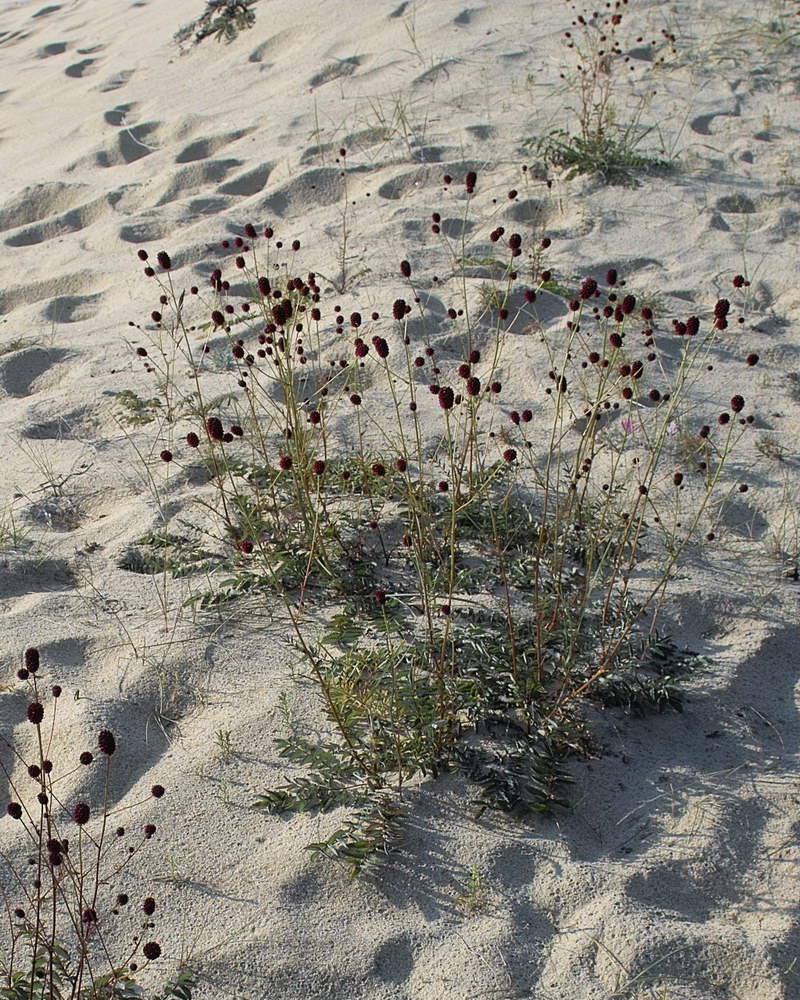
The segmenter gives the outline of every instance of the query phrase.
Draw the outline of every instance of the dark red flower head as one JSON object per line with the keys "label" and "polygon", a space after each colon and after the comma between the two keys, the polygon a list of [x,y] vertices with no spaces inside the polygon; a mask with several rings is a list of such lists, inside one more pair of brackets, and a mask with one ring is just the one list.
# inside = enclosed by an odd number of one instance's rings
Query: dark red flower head
{"label": "dark red flower head", "polygon": [[170,270],[171,266],[172,266],[170,256],[164,251],[160,251],[157,255],[157,260],[160,267],[165,271]]}
{"label": "dark red flower head", "polygon": [[25,668],[31,673],[36,673],[39,668],[40,660],[39,649],[32,647],[25,650],[24,659]]}
{"label": "dark red flower head", "polygon": [[411,268],[409,260],[402,260],[400,264],[400,272],[403,277],[409,278],[411,274]]}
{"label": "dark red flower head", "polygon": [[152,786],[151,793],[153,797],[160,798],[165,794],[165,790],[163,786],[157,784]]}
{"label": "dark red flower head", "polygon": [[7,806],[7,814],[17,820],[21,819],[23,812],[21,805],[15,802],[10,802]]}
{"label": "dark red flower head", "polygon": [[142,951],[143,955],[149,961],[157,960],[161,954],[161,949],[159,943],[152,941],[144,944]]}
{"label": "dark red flower head", "polygon": [[212,440],[220,441],[224,440],[224,428],[219,418],[211,417],[206,422],[206,428],[208,436]]}
{"label": "dark red flower head", "polygon": [[102,730],[98,736],[98,748],[105,756],[112,756],[116,749],[116,743],[112,732],[108,730]]}
{"label": "dark red flower head", "polygon": [[78,826],[86,824],[90,817],[90,810],[89,805],[83,802],[77,803],[72,812],[72,819]]}
{"label": "dark red flower head", "polygon": [[740,412],[744,408],[745,402],[744,398],[740,395],[736,395],[731,398],[730,404],[731,410],[736,413]]}
{"label": "dark red flower head", "polygon": [[394,319],[399,321],[405,317],[407,309],[407,305],[404,299],[396,299],[393,305],[392,314]]}
{"label": "dark red flower head", "polygon": [[29,705],[27,709],[27,717],[30,722],[35,725],[39,725],[42,722],[44,714],[44,709],[41,703],[35,702]]}
{"label": "dark red flower head", "polygon": [[454,404],[454,393],[452,387],[441,387],[438,392],[438,399],[440,407],[445,410],[448,410],[452,408]]}

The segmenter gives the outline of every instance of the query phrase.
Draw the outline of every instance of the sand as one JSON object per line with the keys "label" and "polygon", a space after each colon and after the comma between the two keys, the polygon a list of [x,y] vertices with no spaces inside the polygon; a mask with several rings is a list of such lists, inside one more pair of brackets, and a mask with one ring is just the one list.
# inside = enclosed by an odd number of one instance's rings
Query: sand
{"label": "sand", "polygon": [[[796,4],[713,0],[665,5],[631,0],[624,15],[644,39],[631,45],[633,72],[616,100],[620,120],[646,95],[642,116],[680,166],[671,176],[645,176],[635,189],[552,173],[553,186],[519,168],[535,159],[527,141],[575,119],[563,35],[572,15],[566,3],[362,0],[261,0],[255,26],[226,46],[211,39],[181,55],[172,35],[202,9],[201,1],[38,0],[2,5],[0,17],[0,409],[3,472],[0,476],[0,731],[27,740],[22,687],[13,677],[25,647],[39,646],[48,680],[64,685],[53,755],[71,759],[108,726],[120,745],[110,796],[129,823],[160,825],[126,880],[126,892],[158,898],[156,934],[165,954],[145,978],[155,984],[185,960],[199,972],[198,998],[355,998],[597,1000],[613,997],[763,1000],[800,996],[798,626],[800,297],[796,264],[800,234],[800,96]],[[746,394],[759,418],[734,463],[733,476],[751,485],[718,528],[718,544],[686,569],[663,609],[663,627],[709,661],[688,678],[684,713],[635,720],[611,711],[593,720],[595,756],[570,761],[572,808],[523,822],[488,814],[475,822],[457,776],[418,786],[402,851],[380,871],[359,880],[302,850],[337,826],[338,816],[270,817],[250,810],[255,794],[279,782],[285,768],[272,741],[285,724],[282,703],[314,735],[321,717],[310,689],[293,679],[293,665],[268,614],[207,618],[179,610],[191,584],[126,572],[117,563],[157,518],[151,476],[174,514],[188,511],[193,486],[158,462],[160,424],[122,426],[116,395],[125,388],[149,398],[154,388],[134,352],[156,301],[135,252],[168,250],[176,284],[202,283],[221,258],[218,244],[252,222],[302,242],[301,267],[334,274],[344,196],[350,200],[350,273],[370,268],[341,299],[344,308],[388,310],[402,288],[397,263],[408,256],[421,271],[438,263],[428,237],[431,211],[458,220],[464,194],[441,187],[445,170],[459,181],[476,169],[482,209],[523,228],[537,218],[554,241],[549,264],[565,284],[616,266],[640,295],[656,296],[673,314],[710,308],[738,272],[748,275],[751,309],[717,361],[721,380],[740,378],[742,353],[757,351],[761,359]],[[539,384],[538,360],[522,348],[508,388]],[[98,778],[79,770],[65,781],[65,800],[98,796]],[[459,902],[474,868],[485,884],[484,904],[471,914]],[[0,846],[11,851],[19,828],[2,816]],[[347,147],[346,196],[336,150]],[[168,789],[160,803],[148,796],[154,782]],[[228,731],[231,753],[214,736]]]}

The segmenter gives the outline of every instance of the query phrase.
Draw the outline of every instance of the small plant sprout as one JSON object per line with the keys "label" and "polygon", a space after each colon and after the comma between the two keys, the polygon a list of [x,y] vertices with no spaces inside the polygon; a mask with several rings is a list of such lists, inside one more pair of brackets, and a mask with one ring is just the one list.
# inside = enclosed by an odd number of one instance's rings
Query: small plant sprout
{"label": "small plant sprout", "polygon": [[470,916],[482,910],[486,904],[488,892],[486,881],[478,867],[473,865],[470,869],[470,873],[461,893],[456,896],[456,902],[463,911]]}
{"label": "small plant sprout", "polygon": [[233,754],[231,735],[230,730],[220,729],[214,733],[214,741],[220,756],[225,759],[230,758]]}

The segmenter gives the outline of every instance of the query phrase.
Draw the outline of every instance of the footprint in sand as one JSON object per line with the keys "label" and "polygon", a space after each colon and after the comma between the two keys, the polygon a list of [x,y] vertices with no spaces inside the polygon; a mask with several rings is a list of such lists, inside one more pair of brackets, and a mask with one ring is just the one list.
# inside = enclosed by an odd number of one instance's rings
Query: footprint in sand
{"label": "footprint in sand", "polygon": [[89,189],[84,186],[56,182],[39,184],[24,189],[13,197],[0,208],[0,232],[25,226],[77,207]]}
{"label": "footprint in sand", "polygon": [[21,436],[29,440],[52,440],[56,441],[89,439],[96,431],[96,424],[91,417],[89,407],[76,409],[53,417],[36,419],[21,430]]}
{"label": "footprint in sand", "polygon": [[60,296],[81,296],[90,292],[95,283],[95,277],[91,272],[82,271],[76,273],[63,275],[26,283],[22,282],[11,284],[8,288],[0,290],[0,315],[7,314],[17,307],[28,306]]}
{"label": "footprint in sand", "polygon": [[373,961],[375,973],[382,981],[394,984],[398,986],[406,982],[414,970],[414,949],[410,935],[401,934],[388,939],[382,943],[375,953]]}
{"label": "footprint in sand", "polygon": [[265,186],[273,168],[272,163],[267,163],[253,169],[221,185],[219,189],[220,194],[241,197],[250,197],[260,192]]}
{"label": "footprint in sand", "polygon": [[210,186],[218,184],[224,181],[227,175],[242,165],[242,161],[234,159],[226,160],[210,160],[193,164],[178,171],[173,175],[164,194],[159,198],[156,204],[160,206],[167,204],[179,198],[200,193]]}
{"label": "footprint in sand", "polygon": [[262,63],[261,70],[270,69],[273,64],[265,61],[267,57],[278,56],[285,48],[291,37],[291,29],[286,29],[272,36],[257,46],[248,57],[248,61],[252,63]]}
{"label": "footprint in sand", "polygon": [[158,133],[162,126],[162,122],[154,121],[123,128],[117,135],[115,140],[107,147],[94,154],[92,158],[95,165],[104,168],[108,168],[132,163],[149,155],[160,147]]}
{"label": "footprint in sand", "polygon": [[182,217],[180,221],[188,223],[194,220],[198,215],[209,216],[218,214],[228,208],[230,203],[228,199],[224,198],[199,198],[190,202],[186,216]]}
{"label": "footprint in sand", "polygon": [[344,186],[340,170],[332,168],[319,168],[307,171],[275,191],[263,201],[260,207],[263,211],[279,216],[289,213],[299,214],[314,205],[322,206],[335,204],[342,199]]}
{"label": "footprint in sand", "polygon": [[722,213],[733,214],[751,214],[758,211],[756,204],[747,196],[738,192],[737,194],[723,197],[717,200],[715,204],[716,210]]}
{"label": "footprint in sand", "polygon": [[125,242],[136,244],[150,243],[162,240],[169,234],[174,232],[174,226],[165,223],[157,219],[146,219],[139,222],[131,223],[122,227],[119,231],[119,238]]}
{"label": "footprint in sand", "polygon": [[85,520],[81,507],[80,501],[73,497],[64,494],[46,496],[30,504],[22,510],[22,519],[30,523],[35,524],[50,531],[61,533],[68,533],[79,529]]}
{"label": "footprint in sand", "polygon": [[482,124],[477,124],[475,125],[467,126],[465,130],[477,139],[483,141],[494,138],[497,134],[497,130],[494,126]]}
{"label": "footprint in sand", "polygon": [[709,136],[715,133],[711,126],[715,119],[726,117],[739,117],[740,113],[738,109],[730,111],[715,112],[698,116],[693,119],[690,123],[690,128],[697,134]]}
{"label": "footprint in sand", "polygon": [[176,157],[175,162],[179,164],[189,163],[209,158],[214,155],[227,145],[249,134],[254,128],[247,128],[215,136],[205,137],[194,141],[184,148]]}
{"label": "footprint in sand", "polygon": [[29,347],[0,358],[0,391],[9,397],[22,398],[32,394],[37,380],[68,356],[70,352],[64,349],[37,347]]}
{"label": "footprint in sand", "polygon": [[120,104],[104,113],[104,121],[109,125],[116,127],[120,127],[124,126],[129,127],[135,125],[134,117],[135,111],[138,105],[135,103]]}
{"label": "footprint in sand", "polygon": [[131,69],[121,71],[111,77],[97,89],[102,93],[110,92],[121,88],[125,86],[136,70]]}
{"label": "footprint in sand", "polygon": [[455,66],[459,61],[455,59],[446,59],[427,70],[421,74],[412,81],[412,85],[424,85],[436,82],[441,78],[449,79],[450,73],[450,68]]}
{"label": "footprint in sand", "polygon": [[65,71],[65,75],[71,78],[82,78],[93,74],[97,72],[96,64],[96,60],[92,59],[84,59],[67,67]]}
{"label": "footprint in sand", "polygon": [[43,311],[44,317],[52,323],[72,323],[86,321],[99,314],[102,297],[100,293],[90,295],[69,295],[53,298],[47,305]]}
{"label": "footprint in sand", "polygon": [[68,49],[68,43],[64,42],[58,42],[56,43],[51,43],[42,47],[36,54],[36,58],[40,59],[44,59],[62,54]]}
{"label": "footprint in sand", "polygon": [[358,56],[353,56],[345,59],[337,59],[322,68],[318,73],[313,76],[309,82],[309,86],[312,90],[331,82],[351,76],[361,64],[362,60]]}
{"label": "footprint in sand", "polygon": [[34,19],[46,16],[56,12],[61,9],[61,5],[49,5],[41,9],[32,16]]}
{"label": "footprint in sand", "polygon": [[37,559],[8,561],[0,566],[0,599],[7,600],[11,598],[27,598],[34,593],[43,593],[73,589],[77,584],[77,580],[66,559]]}
{"label": "footprint in sand", "polygon": [[418,170],[412,173],[406,173],[386,181],[379,187],[378,192],[379,197],[389,200],[398,200],[416,190],[429,179],[429,172]]}
{"label": "footprint in sand", "polygon": [[102,197],[90,203],[71,210],[58,216],[40,222],[16,232],[4,241],[7,246],[18,247],[35,245],[68,233],[80,231],[109,212],[109,199]]}

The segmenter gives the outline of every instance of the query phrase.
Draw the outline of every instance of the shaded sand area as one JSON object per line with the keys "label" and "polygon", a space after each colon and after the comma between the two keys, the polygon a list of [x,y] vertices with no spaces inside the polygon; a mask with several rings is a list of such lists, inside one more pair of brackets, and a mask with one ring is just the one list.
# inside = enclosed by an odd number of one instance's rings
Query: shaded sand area
{"label": "shaded sand area", "polygon": [[[172,36],[203,9],[200,0],[36,0],[0,10],[0,683],[0,734],[29,746],[25,688],[15,677],[25,647],[38,646],[48,682],[64,685],[51,756],[72,759],[108,727],[118,739],[110,802],[160,829],[122,880],[132,896],[154,895],[161,956],[142,976],[154,988],[184,962],[198,972],[197,998],[549,1000],[779,1000],[800,996],[800,720],[798,716],[800,409],[800,36],[796,2],[638,2],[624,7],[629,72],[617,79],[615,118],[653,128],[640,147],[675,162],[672,172],[640,172],[637,186],[613,185],[541,161],[535,143],[556,128],[576,129],[575,59],[563,39],[578,9],[561,2],[261,0],[254,25],[226,46],[210,39],[181,53]],[[546,267],[568,289],[616,267],[638,299],[652,303],[667,338],[672,316],[709,315],[718,297],[732,300],[732,323],[712,361],[721,384],[745,395],[755,418],[728,468],[732,483],[747,483],[713,518],[715,537],[671,584],[658,626],[705,659],[683,680],[684,711],[638,718],[614,709],[591,714],[592,751],[568,760],[570,807],[520,821],[487,811],[476,821],[466,782],[457,773],[413,786],[403,844],[384,866],[358,878],[302,849],[341,826],[343,812],[264,815],[250,805],[288,771],[273,741],[296,726],[311,740],[328,732],[318,697],[299,672],[272,597],[208,614],[185,602],[199,581],[135,572],[136,543],[167,516],[193,522],[198,482],[179,439],[173,468],[158,460],[171,432],[137,350],[156,334],[157,289],[143,275],[137,251],[170,253],[174,288],[207,285],[213,268],[235,269],[220,241],[240,236],[248,223],[300,244],[295,267],[325,275],[326,303],[389,317],[394,299],[410,292],[397,267],[408,258],[434,318],[423,333],[445,359],[453,349],[444,293],[434,302],[430,275],[450,276],[454,265],[430,230],[434,212],[445,238],[486,256],[494,226],[551,242]],[[547,363],[537,340],[518,330],[502,367],[498,429],[511,409],[543,400]],[[61,785],[65,803],[102,796],[102,772],[78,767]],[[545,332],[564,325],[566,302],[546,294],[537,320]],[[20,827],[2,815],[0,848],[14,854]],[[138,918],[107,931],[122,951]],[[219,362],[218,393],[234,389],[235,372]],[[462,179],[472,170],[478,182],[469,205]],[[730,283],[737,273],[750,282],[738,295]],[[168,790],[159,802],[148,793],[156,782]]]}

